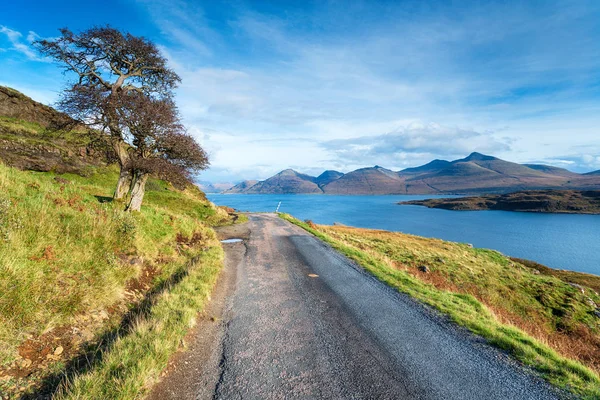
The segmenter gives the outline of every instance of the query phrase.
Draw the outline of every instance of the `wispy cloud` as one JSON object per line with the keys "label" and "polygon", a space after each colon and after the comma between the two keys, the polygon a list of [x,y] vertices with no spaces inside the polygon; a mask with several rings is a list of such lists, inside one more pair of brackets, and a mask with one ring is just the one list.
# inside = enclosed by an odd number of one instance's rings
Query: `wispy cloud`
{"label": "wispy cloud", "polygon": [[[460,157],[476,150],[516,161],[545,160],[560,166],[565,159],[573,170],[590,168],[599,152],[588,148],[598,141],[600,118],[600,3],[595,0],[504,1],[422,2],[390,2],[352,1],[260,2],[251,0],[195,2],[190,0],[137,0],[135,8],[144,27],[122,25],[133,33],[142,31],[159,44],[183,80],[177,94],[179,107],[190,130],[211,153],[213,172],[244,173],[258,171],[245,177],[264,176],[293,165],[305,170],[332,168],[346,170],[377,163],[391,168],[413,166],[436,157],[447,158]],[[5,60],[8,53],[27,62],[36,59],[29,44],[38,35],[1,27],[0,42]]]}
{"label": "wispy cloud", "polygon": [[600,170],[600,152],[595,154],[589,154],[567,155],[561,157],[544,159],[539,162],[544,163],[558,166],[577,172],[589,172],[597,170]]}
{"label": "wispy cloud", "polygon": [[[178,97],[187,123],[197,131],[226,131],[226,135],[213,134],[201,139],[212,151],[214,168],[253,168],[274,172],[292,165],[319,168],[335,167],[343,170],[376,163],[392,167],[405,167],[428,161],[429,157],[455,158],[477,150],[513,159],[556,159],[569,146],[565,121],[581,121],[581,110],[597,107],[600,96],[596,71],[600,70],[600,30],[596,24],[600,5],[592,1],[546,2],[543,7],[532,3],[470,2],[460,5],[441,2],[434,5],[366,2],[361,1],[266,5],[242,0],[233,5],[219,1],[204,5],[178,0],[165,9],[163,0],[141,0],[165,36],[164,48],[183,80]],[[585,127],[581,122],[569,124],[582,128],[581,142],[589,141],[592,129],[600,124],[599,117],[587,117]],[[302,139],[291,145],[277,139],[287,137]],[[543,131],[548,146],[535,145]],[[574,161],[584,166],[583,158]]]}
{"label": "wispy cloud", "polygon": [[137,0],[141,4],[148,10],[151,17],[155,22],[161,31],[166,42],[176,45],[174,47],[194,57],[198,60],[203,60],[213,55],[212,47],[216,45],[222,39],[211,30],[205,16],[204,10],[200,3],[191,1],[175,0]]}
{"label": "wispy cloud", "polygon": [[495,154],[510,151],[510,144],[508,139],[496,139],[491,132],[480,132],[470,129],[442,126],[436,123],[413,122],[407,125],[398,127],[392,131],[384,134],[326,141],[321,143],[323,147],[337,156],[340,161],[359,163],[382,164],[392,167],[407,167],[416,160],[424,160],[434,158],[454,159],[474,151]]}
{"label": "wispy cloud", "polygon": [[30,45],[40,37],[34,32],[30,31],[25,39],[23,38],[23,34],[19,32],[2,25],[0,25],[0,33],[5,35],[12,47],[3,50],[12,50],[22,54],[31,60],[36,61],[47,61],[39,56],[35,49]]}

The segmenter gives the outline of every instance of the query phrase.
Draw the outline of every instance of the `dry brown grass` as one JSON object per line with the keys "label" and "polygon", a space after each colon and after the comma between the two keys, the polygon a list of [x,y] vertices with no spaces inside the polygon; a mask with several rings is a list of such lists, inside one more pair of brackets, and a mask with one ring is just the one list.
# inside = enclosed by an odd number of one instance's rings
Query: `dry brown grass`
{"label": "dry brown grass", "polygon": [[[495,251],[472,248],[468,245],[390,232],[334,226],[311,226],[286,214],[279,216],[310,232],[356,262],[380,280],[449,316],[452,320],[484,338],[491,344],[505,350],[518,360],[536,370],[552,384],[564,388],[583,399],[600,399],[600,377],[597,371],[596,343],[600,326],[595,310],[600,299],[596,291],[572,285],[552,276],[546,276],[506,257]],[[573,355],[568,357],[559,353]]]}
{"label": "dry brown grass", "polygon": [[[501,323],[516,327],[568,358],[575,359],[600,373],[600,331],[591,314],[593,308],[587,303],[600,300],[592,290],[585,290],[585,295],[569,285],[549,276],[560,276],[562,271],[546,272],[546,276],[534,274],[521,263],[507,258],[495,252],[484,253],[479,249],[472,249],[464,245],[392,232],[337,226],[317,226],[320,230],[357,248],[372,255],[381,257],[393,268],[407,272],[412,276],[440,290],[471,295],[487,307]],[[525,288],[534,284],[542,284],[545,290],[553,290],[560,294],[560,301],[552,305],[558,307],[550,310],[536,298],[536,292]],[[595,287],[597,277],[570,271],[561,274],[581,284],[592,282]],[[419,272],[418,265],[427,264],[431,272]],[[506,282],[510,282],[511,288],[507,290]],[[307,224],[314,229],[315,224]],[[536,263],[537,269],[543,269]]]}

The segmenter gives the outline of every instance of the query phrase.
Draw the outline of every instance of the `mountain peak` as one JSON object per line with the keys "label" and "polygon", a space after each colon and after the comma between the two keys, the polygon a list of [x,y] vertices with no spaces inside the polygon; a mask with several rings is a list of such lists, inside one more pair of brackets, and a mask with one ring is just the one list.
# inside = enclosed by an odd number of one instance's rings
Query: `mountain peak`
{"label": "mountain peak", "polygon": [[344,175],[344,174],[338,171],[332,170],[327,170],[325,171],[316,178],[319,179],[336,179]]}
{"label": "mountain peak", "polygon": [[300,174],[296,171],[290,168],[283,170],[276,175],[298,175]]}
{"label": "mountain peak", "polygon": [[333,181],[338,179],[344,175],[343,173],[333,170],[326,170],[320,175],[316,178],[315,182],[320,186],[325,185]]}
{"label": "mountain peak", "polygon": [[458,161],[482,161],[497,160],[497,158],[492,156],[481,154],[483,153],[476,152],[472,152],[470,155],[463,159]]}
{"label": "mountain peak", "polygon": [[407,168],[399,172],[399,174],[412,174],[430,172],[436,171],[444,168],[451,164],[449,161],[439,159],[435,159],[424,165],[417,167]]}
{"label": "mountain peak", "polygon": [[328,170],[315,177],[300,173],[290,168],[282,171],[266,180],[252,185],[241,193],[315,193],[338,194],[389,194],[490,193],[529,189],[550,188],[554,189],[587,188],[594,190],[600,188],[600,171],[591,172],[585,175],[574,173],[555,167],[532,164],[526,165],[507,161],[477,152],[473,152],[468,157],[452,161],[435,159],[424,165],[396,172],[377,165],[361,168],[344,174],[333,170]]}

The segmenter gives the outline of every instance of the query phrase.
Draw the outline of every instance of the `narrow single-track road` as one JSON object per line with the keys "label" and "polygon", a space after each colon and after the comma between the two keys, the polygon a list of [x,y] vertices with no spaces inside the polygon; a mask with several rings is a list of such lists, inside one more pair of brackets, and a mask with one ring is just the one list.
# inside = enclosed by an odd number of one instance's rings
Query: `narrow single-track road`
{"label": "narrow single-track road", "polygon": [[555,399],[558,394],[544,382],[533,376],[505,355],[406,296],[391,289],[364,272],[352,262],[303,230],[271,214],[254,214],[246,226],[230,228],[238,232],[222,232],[223,236],[242,235],[245,239],[243,243],[225,244],[227,265],[215,294],[215,301],[190,339],[190,349],[175,358],[168,373],[150,395],[151,399],[190,399],[201,398],[228,399],[461,399]]}

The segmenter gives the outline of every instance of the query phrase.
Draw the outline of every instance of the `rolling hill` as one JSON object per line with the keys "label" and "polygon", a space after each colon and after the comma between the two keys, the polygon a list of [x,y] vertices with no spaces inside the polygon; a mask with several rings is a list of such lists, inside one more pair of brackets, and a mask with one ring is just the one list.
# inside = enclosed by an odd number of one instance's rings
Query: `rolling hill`
{"label": "rolling hill", "polygon": [[331,194],[439,194],[502,193],[521,190],[562,189],[576,189],[587,190],[600,189],[600,170],[582,175],[557,167],[535,164],[520,164],[503,160],[495,157],[475,152],[464,158],[452,161],[434,160],[422,166],[402,170],[397,172],[378,166],[363,168],[344,174],[334,171],[326,171],[317,178],[289,169],[281,172],[266,180],[250,185],[243,183],[232,188],[226,193],[253,193],[272,194],[290,193]]}

